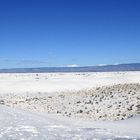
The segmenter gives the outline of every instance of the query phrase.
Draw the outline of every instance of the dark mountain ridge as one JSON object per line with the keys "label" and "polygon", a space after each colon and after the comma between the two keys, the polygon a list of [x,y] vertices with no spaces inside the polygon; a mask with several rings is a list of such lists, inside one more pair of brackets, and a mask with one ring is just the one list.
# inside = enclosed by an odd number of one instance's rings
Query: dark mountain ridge
{"label": "dark mountain ridge", "polygon": [[112,65],[96,66],[90,66],[74,67],[46,67],[30,68],[18,68],[4,69],[0,69],[0,73],[37,73],[54,72],[107,72],[128,71],[140,71],[140,63],[132,63],[128,64],[124,64]]}

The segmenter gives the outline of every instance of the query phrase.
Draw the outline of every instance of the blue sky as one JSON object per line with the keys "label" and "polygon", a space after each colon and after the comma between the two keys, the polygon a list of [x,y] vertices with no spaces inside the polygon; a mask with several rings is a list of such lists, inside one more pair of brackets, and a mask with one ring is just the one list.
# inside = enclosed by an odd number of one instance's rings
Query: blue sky
{"label": "blue sky", "polygon": [[110,64],[123,63],[140,62],[140,0],[1,0],[0,3],[0,68],[23,67],[33,67],[56,66],[78,65],[82,66],[87,65]]}

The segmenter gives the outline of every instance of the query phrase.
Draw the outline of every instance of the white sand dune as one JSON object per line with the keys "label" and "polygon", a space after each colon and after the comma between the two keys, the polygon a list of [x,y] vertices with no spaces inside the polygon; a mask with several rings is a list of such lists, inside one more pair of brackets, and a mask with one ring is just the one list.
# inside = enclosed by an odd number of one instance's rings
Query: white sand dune
{"label": "white sand dune", "polygon": [[5,107],[0,106],[0,139],[5,140],[58,140],[88,140],[92,139],[99,140],[105,140],[109,139],[118,140],[118,139],[135,140],[140,138],[140,117],[137,117],[122,121],[116,122],[99,122],[101,121],[92,122],[80,120],[74,120],[59,116],[54,116],[46,114],[37,113],[33,113],[21,110],[13,109]]}
{"label": "white sand dune", "polygon": [[16,93],[35,92],[46,92],[46,93],[68,90],[76,90],[95,87],[106,85],[110,85],[122,83],[140,83],[140,72],[107,72],[109,73],[104,72],[100,73],[101,72],[96,73],[92,72],[94,73],[43,73],[37,74],[39,75],[33,73],[29,74],[30,73],[20,74],[0,74],[0,93]]}
{"label": "white sand dune", "polygon": [[[52,95],[53,96],[61,94],[61,95],[69,93],[77,93],[79,90],[82,91],[90,89],[90,88],[95,89],[95,87],[110,86],[115,87],[112,85],[121,84],[137,84],[138,88],[139,89],[140,79],[140,72],[110,72],[108,73],[41,73],[37,74],[33,73],[17,74],[0,74],[0,135],[0,139],[5,140],[9,139],[12,140],[26,139],[35,140],[45,140],[43,139],[54,140],[64,139],[72,140],[70,139],[76,140],[83,139],[81,140],[96,139],[140,139],[140,117],[136,116],[129,119],[118,121],[96,121],[90,120],[83,118],[71,118],[63,116],[56,114],[48,114],[45,112],[31,112],[26,110],[25,102],[27,95],[29,99],[38,96],[48,96]],[[133,104],[139,105],[139,90],[136,89],[133,89],[137,91],[134,95],[132,91],[134,101]],[[39,107],[40,103],[36,102],[34,99],[33,102],[27,102],[31,105]],[[16,107],[17,99],[20,100],[21,106],[18,110]],[[125,96],[122,92],[120,98],[124,99],[127,95],[125,92]],[[55,108],[56,102],[51,103]],[[128,106],[131,101],[131,98],[129,98]],[[12,106],[7,108],[5,105]],[[84,97],[79,98],[78,96],[78,100]],[[113,102],[117,99],[116,97]],[[68,100],[64,100],[63,104],[64,102]],[[117,96],[117,92],[115,96]]]}

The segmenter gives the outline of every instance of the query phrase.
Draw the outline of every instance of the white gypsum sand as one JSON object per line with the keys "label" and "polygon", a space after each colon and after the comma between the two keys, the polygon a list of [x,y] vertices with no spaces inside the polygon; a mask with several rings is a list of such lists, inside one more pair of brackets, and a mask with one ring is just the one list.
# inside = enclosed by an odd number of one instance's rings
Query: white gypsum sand
{"label": "white gypsum sand", "polygon": [[109,139],[118,140],[122,139],[127,140],[138,140],[140,137],[140,120],[139,122],[140,117],[134,117],[130,119],[126,120],[113,122],[107,121],[85,121],[82,119],[77,119],[79,120],[59,116],[57,115],[51,115],[42,113],[34,112],[36,113],[21,110],[8,108],[9,107],[0,106],[0,139],[5,140],[21,140],[25,139],[36,140],[68,140],[88,140],[92,139],[99,140],[105,140]]}
{"label": "white gypsum sand", "polygon": [[49,93],[68,90],[78,90],[90,88],[103,86],[106,85],[110,85],[128,83],[140,83],[140,72],[94,72],[92,73],[41,73],[37,74],[33,73],[14,74],[16,73],[10,74],[0,74],[0,92],[1,94],[8,93],[21,94],[29,92],[30,93],[42,92]]}
{"label": "white gypsum sand", "polygon": [[[57,120],[63,127],[64,124],[64,120],[71,123],[70,119],[74,119],[75,124],[78,124],[78,128],[73,129],[82,129],[82,133],[86,132],[88,130],[92,130],[87,132],[94,134],[95,130],[92,128],[101,128],[102,130],[99,129],[100,134],[95,138],[105,138],[107,132],[107,138],[113,138],[117,137],[124,138],[131,138],[140,137],[139,120],[139,116],[140,79],[140,72],[110,72],[108,73],[41,73],[37,74],[33,73],[15,74],[0,74],[0,104],[5,105],[16,108],[20,109],[31,110],[31,111],[42,112],[44,117],[46,111],[48,113],[54,114],[53,120]],[[13,111],[9,108],[10,109],[4,109],[11,113],[13,112],[13,118],[11,115],[11,120],[14,119],[12,123],[14,126],[19,123],[15,120],[22,121],[18,117],[17,111]],[[35,124],[37,113],[34,113],[33,118],[34,122],[30,127],[30,129],[38,129],[39,122]],[[102,122],[95,122],[92,120],[122,120],[124,121],[110,122],[106,121]],[[26,112],[21,110],[20,116],[26,118]],[[33,122],[31,120],[27,123],[25,118],[20,125]],[[1,111],[1,118],[4,118],[6,112],[2,113]],[[64,135],[58,128],[59,135]],[[87,139],[93,137],[89,133]],[[62,117],[62,120],[60,115],[69,116],[67,117]],[[44,129],[46,131],[51,128],[48,127]],[[3,133],[8,133],[6,128]],[[123,120],[130,117],[133,119]],[[10,133],[14,131],[11,127]],[[83,127],[88,128],[83,131]],[[105,129],[111,129],[111,132],[107,130]],[[70,139],[72,138],[72,134],[70,134]],[[71,130],[73,126],[69,126]],[[112,136],[108,134],[112,132]],[[41,126],[39,130],[43,129]],[[76,134],[82,136],[83,134]],[[44,119],[41,115],[40,118]],[[46,121],[49,121],[46,117]],[[0,121],[4,121],[3,119]],[[44,122],[45,125],[45,119]]]}
{"label": "white gypsum sand", "polygon": [[102,87],[99,87],[95,89],[76,91],[72,92],[73,91],[69,92],[68,91],[63,93],[62,92],[55,94],[51,95],[47,95],[39,93],[24,96],[11,95],[1,96],[0,99],[0,104],[2,104],[8,106],[31,110],[31,111],[44,112],[56,114],[61,114],[65,116],[76,118],[81,118],[93,120],[111,120],[113,121],[118,120],[122,120],[138,115],[140,115],[140,84],[120,84],[116,85],[107,87],[106,86]]}

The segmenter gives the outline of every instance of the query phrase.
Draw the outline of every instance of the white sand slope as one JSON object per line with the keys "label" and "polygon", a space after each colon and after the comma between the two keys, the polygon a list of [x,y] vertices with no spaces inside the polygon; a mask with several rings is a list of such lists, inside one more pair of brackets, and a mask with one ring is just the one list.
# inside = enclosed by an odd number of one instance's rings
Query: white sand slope
{"label": "white sand slope", "polygon": [[[79,90],[83,91],[92,88],[93,90],[97,87],[106,86],[103,89],[104,93],[102,94],[106,95],[110,89],[105,88],[112,85],[121,84],[120,86],[125,85],[130,87],[128,83],[131,83],[133,87],[131,94],[129,94],[128,90],[132,89],[126,88],[119,94],[116,93],[120,92],[117,86],[117,92],[114,90],[115,86],[111,87],[115,93],[113,99],[113,103],[114,111],[118,104],[114,104],[115,102],[119,103],[117,99],[122,100],[123,106],[125,110],[127,106],[129,110],[132,102],[133,104],[135,113],[135,106],[139,105],[139,96],[140,72],[112,72],[108,73],[58,73],[30,74],[0,74],[0,135],[0,139],[5,140],[25,140],[23,139],[32,140],[64,140],[75,140],[106,139],[140,139],[140,116],[135,116],[129,119],[118,121],[96,121],[85,119],[84,117],[78,118],[73,117],[71,118],[63,116],[56,114],[51,115],[46,113],[47,111],[38,112],[43,104],[44,100],[39,97],[42,96],[47,99],[53,99],[53,102],[50,102],[51,108],[54,107],[54,109],[67,106],[68,100],[72,102],[71,107],[69,111],[73,110],[73,107],[77,106],[77,101],[79,107],[82,108],[82,102],[87,104],[87,100],[91,99],[89,96],[82,94],[76,98],[71,96],[70,94],[75,93]],[[105,98],[104,103],[109,103],[108,98],[111,104],[112,92],[109,97],[104,96]],[[61,99],[58,103],[58,98],[55,98],[60,95],[65,97],[61,105]],[[33,110],[32,107],[36,107],[36,112],[32,112],[25,110],[19,108]],[[101,110],[104,109],[104,104],[102,105],[99,103]],[[92,95],[93,99],[96,95]],[[11,106],[7,108],[5,105]],[[137,89],[133,84],[136,85]],[[102,91],[102,88],[101,89],[98,91]],[[133,96],[131,99],[131,95]]]}
{"label": "white sand slope", "polygon": [[[116,140],[120,139],[124,139],[128,140],[132,139],[136,139],[140,138],[140,117],[136,117],[125,121],[115,122],[88,122],[81,120],[78,121],[61,117],[48,115],[46,114],[26,112],[21,110],[16,110],[9,108],[0,106],[0,139],[5,140],[58,140],[88,140],[93,139],[97,140],[116,139]],[[134,130],[136,131],[131,131]]]}

